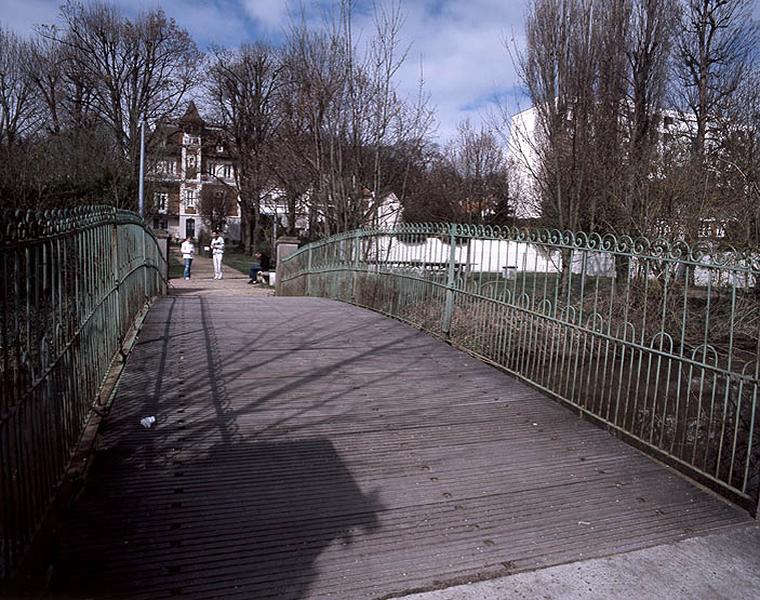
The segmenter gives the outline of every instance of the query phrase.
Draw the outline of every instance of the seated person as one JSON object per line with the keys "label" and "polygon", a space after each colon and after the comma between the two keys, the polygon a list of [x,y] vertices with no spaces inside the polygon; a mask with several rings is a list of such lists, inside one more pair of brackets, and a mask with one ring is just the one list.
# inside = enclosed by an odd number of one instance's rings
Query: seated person
{"label": "seated person", "polygon": [[260,252],[256,252],[254,256],[254,260],[250,268],[248,284],[256,284],[258,281],[258,273],[264,271],[268,271],[270,266],[269,258],[264,254]]}

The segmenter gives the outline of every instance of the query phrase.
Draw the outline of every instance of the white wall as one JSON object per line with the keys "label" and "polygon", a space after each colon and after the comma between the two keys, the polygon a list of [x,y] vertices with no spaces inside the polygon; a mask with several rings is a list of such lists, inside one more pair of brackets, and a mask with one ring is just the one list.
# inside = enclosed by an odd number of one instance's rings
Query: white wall
{"label": "white wall", "polygon": [[516,187],[517,201],[515,208],[515,217],[519,219],[533,219],[541,216],[537,182],[539,159],[536,149],[536,143],[537,111],[533,107],[512,116],[507,147],[507,154]]}
{"label": "white wall", "polygon": [[[469,243],[455,246],[454,252],[455,264],[466,265],[469,272],[505,273],[505,266],[511,272],[560,273],[562,261],[559,250],[546,251],[544,246],[529,243],[503,240],[486,240],[472,239]],[[367,238],[373,241],[373,249],[377,251],[377,261],[389,263],[413,263],[438,264],[442,267],[449,262],[451,246],[437,237],[429,237],[419,244],[411,244],[390,236],[383,236],[378,238]],[[578,274],[584,272],[589,276],[616,277],[615,256],[611,253],[573,251],[571,272]],[[727,268],[695,267],[694,272],[694,283],[698,286],[706,286],[708,281],[714,286],[724,286],[735,285],[738,289],[755,286],[755,279],[743,272],[732,271]],[[639,260],[633,257],[628,268],[635,271],[639,268]],[[729,257],[723,254],[714,258],[723,263],[730,263]],[[713,259],[706,255],[701,261],[706,265]],[[655,273],[650,271],[650,277],[657,277]],[[760,256],[755,260],[760,264]]]}

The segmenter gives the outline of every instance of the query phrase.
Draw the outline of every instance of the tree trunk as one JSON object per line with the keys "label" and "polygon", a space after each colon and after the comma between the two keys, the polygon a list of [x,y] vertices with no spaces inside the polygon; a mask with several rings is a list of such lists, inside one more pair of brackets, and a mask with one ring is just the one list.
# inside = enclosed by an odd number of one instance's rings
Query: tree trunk
{"label": "tree trunk", "polygon": [[253,254],[255,243],[254,231],[257,223],[256,212],[255,207],[245,206],[242,212],[243,217],[241,220],[241,231],[244,248],[245,253],[249,256]]}
{"label": "tree trunk", "polygon": [[287,218],[288,224],[287,235],[292,236],[297,236],[296,221],[297,216],[296,213],[296,200],[297,198],[295,194],[288,194],[288,213]]}
{"label": "tree trunk", "polygon": [[572,250],[563,248],[561,251],[561,263],[560,286],[560,294],[568,294],[572,297],[572,291],[567,289],[570,284],[570,275],[572,268]]}
{"label": "tree trunk", "polygon": [[262,231],[260,209],[260,205],[258,201],[254,203],[252,214],[252,235],[251,244],[252,250],[248,253],[252,255],[255,251],[258,251],[262,241]]}

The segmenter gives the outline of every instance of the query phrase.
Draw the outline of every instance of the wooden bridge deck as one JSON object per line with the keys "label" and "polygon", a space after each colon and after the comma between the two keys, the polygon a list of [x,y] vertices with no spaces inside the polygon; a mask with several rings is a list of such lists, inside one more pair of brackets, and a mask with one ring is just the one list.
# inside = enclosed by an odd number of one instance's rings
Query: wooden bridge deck
{"label": "wooden bridge deck", "polygon": [[[750,521],[744,513],[574,415],[527,386],[414,329],[374,313],[332,301],[309,298],[277,298],[242,293],[186,294],[160,299],[150,313],[127,368],[99,443],[89,481],[62,540],[51,592],[69,597],[349,599],[383,598],[585,558],[601,556],[703,534]],[[154,414],[158,421],[151,429],[141,428],[140,418]]]}

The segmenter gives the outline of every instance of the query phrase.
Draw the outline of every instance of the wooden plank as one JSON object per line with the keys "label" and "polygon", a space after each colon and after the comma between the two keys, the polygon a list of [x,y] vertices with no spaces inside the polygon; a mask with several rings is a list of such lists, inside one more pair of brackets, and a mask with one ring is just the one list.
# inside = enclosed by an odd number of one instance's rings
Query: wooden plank
{"label": "wooden plank", "polygon": [[[161,300],[148,316],[137,347],[131,356],[97,451],[90,479],[63,538],[51,591],[78,596],[152,598],[376,598],[655,545],[749,522],[747,514],[584,421],[529,387],[416,330],[368,311],[322,299],[222,294],[185,294]],[[138,421],[151,414],[158,423],[146,431]]]}

